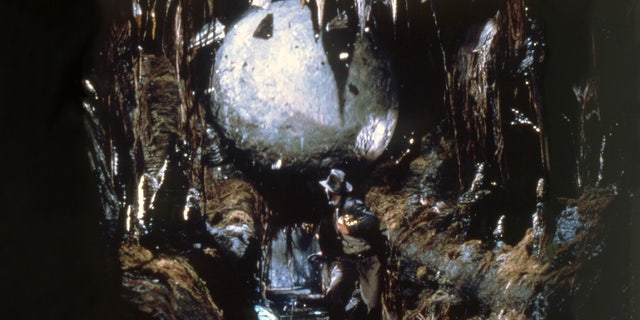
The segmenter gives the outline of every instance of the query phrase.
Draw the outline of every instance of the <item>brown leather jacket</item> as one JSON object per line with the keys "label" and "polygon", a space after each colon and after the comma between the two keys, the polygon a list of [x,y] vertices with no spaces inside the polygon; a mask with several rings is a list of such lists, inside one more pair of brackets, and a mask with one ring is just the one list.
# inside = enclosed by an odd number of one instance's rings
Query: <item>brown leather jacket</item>
{"label": "brown leather jacket", "polygon": [[[380,225],[379,220],[361,200],[353,198],[349,196],[343,196],[340,202],[336,205],[331,207],[331,212],[325,215],[319,226],[319,244],[324,256],[329,259],[334,259],[339,256],[364,254],[370,256],[375,254],[379,255],[383,253],[385,244],[384,237],[380,230]],[[348,230],[348,235],[341,234],[337,229],[336,224],[339,218]]]}

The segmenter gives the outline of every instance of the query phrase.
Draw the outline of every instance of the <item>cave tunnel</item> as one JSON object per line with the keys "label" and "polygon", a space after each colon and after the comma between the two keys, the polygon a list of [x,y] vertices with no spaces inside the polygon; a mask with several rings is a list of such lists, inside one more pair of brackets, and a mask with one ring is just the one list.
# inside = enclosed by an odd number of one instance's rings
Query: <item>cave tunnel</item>
{"label": "cave tunnel", "polygon": [[[324,298],[330,266],[306,259],[320,249],[316,236],[319,219],[330,210],[323,188],[318,183],[335,167],[345,171],[354,193],[379,217],[388,245],[382,302],[384,319],[470,319],[474,318],[579,319],[630,318],[638,315],[636,208],[638,131],[637,28],[639,9],[633,1],[619,4],[511,0],[503,1],[247,1],[207,0],[133,1],[114,3],[68,2],[49,11],[11,4],[18,18],[11,34],[18,44],[5,95],[29,97],[35,87],[42,99],[26,99],[27,111],[45,106],[37,116],[8,107],[1,113],[8,132],[18,132],[22,140],[5,139],[7,149],[30,160],[10,160],[3,189],[3,227],[3,252],[9,257],[5,283],[14,296],[1,313],[16,318],[177,319],[328,319]],[[347,307],[353,319],[361,317],[363,304],[356,291]],[[56,250],[39,250],[43,244]]]}

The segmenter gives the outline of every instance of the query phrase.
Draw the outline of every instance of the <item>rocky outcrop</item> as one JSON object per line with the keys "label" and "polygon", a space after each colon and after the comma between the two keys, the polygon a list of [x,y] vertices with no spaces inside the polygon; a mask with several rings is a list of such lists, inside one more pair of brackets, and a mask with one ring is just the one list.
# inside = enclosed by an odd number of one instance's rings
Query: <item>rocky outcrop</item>
{"label": "rocky outcrop", "polygon": [[[231,261],[237,261],[247,259],[255,261],[258,255],[255,251],[261,240],[262,217],[267,215],[267,210],[262,199],[255,189],[247,182],[235,179],[216,181],[210,181],[209,191],[206,196],[207,230]],[[252,246],[253,252],[249,253]]]}
{"label": "rocky outcrop", "polygon": [[533,226],[527,230],[523,238],[515,245],[497,245],[497,241],[477,239],[470,231],[470,225],[465,217],[472,213],[482,216],[489,215],[500,206],[487,204],[482,191],[473,189],[479,185],[474,184],[457,199],[447,199],[435,194],[423,195],[424,181],[439,181],[445,170],[426,169],[433,166],[438,167],[447,162],[455,162],[451,149],[452,141],[443,140],[427,147],[422,155],[411,162],[404,185],[398,190],[375,186],[367,194],[367,202],[380,217],[388,233],[390,251],[387,284],[389,289],[385,294],[386,315],[390,319],[414,319],[418,318],[453,319],[492,318],[525,319],[545,319],[551,316],[548,298],[560,292],[564,294],[585,279],[579,278],[579,271],[592,260],[585,252],[596,252],[604,238],[602,216],[617,198],[614,190],[594,189],[587,191],[578,199],[566,200],[566,208],[559,219],[553,240],[546,245],[542,257],[537,256],[534,250],[535,235]]}
{"label": "rocky outcrop", "polygon": [[253,186],[247,182],[237,178],[217,179],[210,173],[206,175],[205,214],[202,226],[198,231],[200,241],[197,246],[188,256],[200,276],[205,279],[214,299],[224,311],[226,317],[230,319],[250,319],[254,318],[252,302],[258,298],[259,281],[256,277],[261,256],[261,245],[263,241],[263,227],[269,212],[264,201]]}
{"label": "rocky outcrop", "polygon": [[130,318],[159,319],[223,319],[223,314],[219,307],[213,302],[206,286],[185,258],[160,255],[155,255],[150,251],[134,244],[125,244],[120,249],[119,259],[121,264],[123,297],[127,302],[131,311]]}

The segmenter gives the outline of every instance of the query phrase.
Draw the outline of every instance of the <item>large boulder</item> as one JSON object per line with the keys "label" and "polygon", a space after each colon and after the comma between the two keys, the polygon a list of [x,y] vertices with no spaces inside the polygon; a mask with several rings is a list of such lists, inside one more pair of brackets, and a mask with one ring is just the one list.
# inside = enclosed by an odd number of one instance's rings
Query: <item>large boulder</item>
{"label": "large boulder", "polygon": [[389,142],[397,121],[397,102],[388,60],[370,33],[357,36],[352,50],[336,53],[349,67],[344,87],[338,88],[322,39],[314,30],[311,11],[306,7],[301,7],[300,1],[273,2],[268,9],[253,9],[229,30],[224,43],[217,52],[212,80],[214,89],[212,108],[224,136],[232,141],[238,149],[248,152],[255,164],[275,168],[295,167],[300,170],[326,168],[348,160],[373,161],[382,154]]}

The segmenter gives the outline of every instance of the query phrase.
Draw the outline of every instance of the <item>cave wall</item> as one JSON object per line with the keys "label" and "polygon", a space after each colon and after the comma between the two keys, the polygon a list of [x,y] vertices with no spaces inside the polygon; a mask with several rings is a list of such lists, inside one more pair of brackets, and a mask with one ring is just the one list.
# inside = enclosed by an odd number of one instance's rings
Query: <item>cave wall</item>
{"label": "cave wall", "polygon": [[[575,9],[572,4],[551,4],[543,2],[509,1],[499,3],[486,2],[459,4],[453,9],[434,1],[431,6],[432,22],[437,26],[445,84],[442,92],[450,139],[439,141],[439,134],[427,135],[422,154],[408,164],[409,172],[398,189],[373,188],[367,196],[390,227],[390,238],[398,251],[391,273],[390,314],[402,317],[421,317],[467,318],[472,317],[595,318],[614,315],[624,317],[636,312],[623,292],[633,291],[629,222],[633,218],[634,174],[624,170],[636,156],[636,147],[622,147],[616,141],[627,140],[637,146],[637,135],[624,128],[636,118],[634,107],[630,113],[619,111],[630,96],[617,100],[601,100],[604,92],[624,94],[621,90],[600,88],[602,77],[610,77],[613,69],[632,83],[635,76],[619,69],[629,61],[633,45],[625,42],[612,60],[613,30],[632,30],[632,6],[612,8],[594,2]],[[491,274],[491,267],[472,267],[492,261],[491,254],[483,250],[492,249],[503,254],[502,263],[525,252],[518,264],[525,267],[513,280],[525,289],[515,310],[501,307],[512,303],[483,301],[485,287],[471,279]],[[431,184],[444,185],[446,175],[457,175],[460,192],[450,198],[439,195]],[[540,278],[528,283],[520,278],[523,274]],[[458,243],[453,253],[440,245]],[[450,168],[451,154],[455,155],[456,170]],[[611,269],[605,265],[608,259],[618,262]],[[560,273],[572,282],[556,281]],[[597,299],[608,300],[605,308]],[[430,301],[424,304],[415,304],[415,300]],[[457,266],[457,258],[466,261]],[[441,170],[430,169],[435,163]],[[512,288],[507,282],[502,288]]]}

